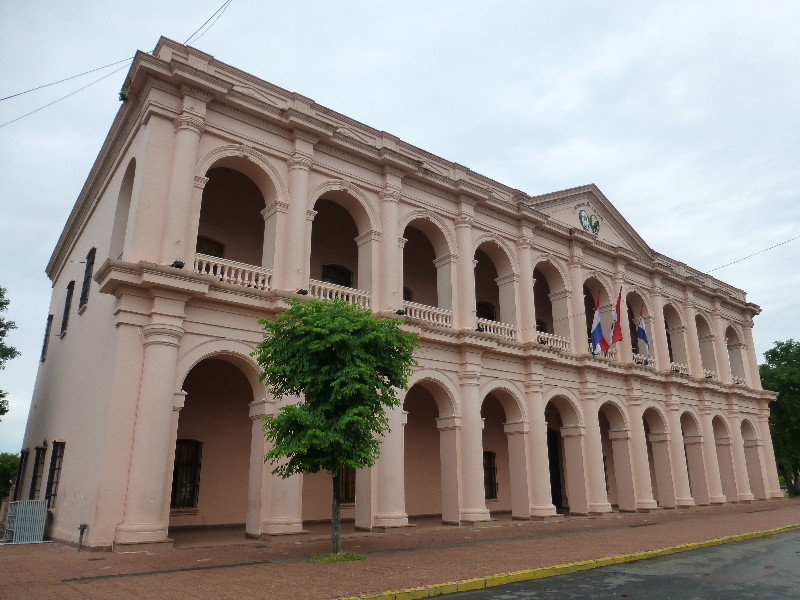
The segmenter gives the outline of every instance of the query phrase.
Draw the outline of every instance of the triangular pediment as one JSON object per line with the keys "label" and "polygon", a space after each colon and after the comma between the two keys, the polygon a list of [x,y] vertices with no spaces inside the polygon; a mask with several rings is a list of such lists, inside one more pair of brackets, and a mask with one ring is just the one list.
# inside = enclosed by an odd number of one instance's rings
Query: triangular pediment
{"label": "triangular pediment", "polygon": [[652,250],[599,189],[595,184],[588,185],[534,197],[531,198],[530,207],[547,216],[553,221],[560,223],[567,227],[583,231],[600,242],[652,258],[654,254]]}
{"label": "triangular pediment", "polygon": [[282,109],[286,107],[286,103],[284,99],[248,85],[238,84],[233,86],[232,90],[278,108]]}

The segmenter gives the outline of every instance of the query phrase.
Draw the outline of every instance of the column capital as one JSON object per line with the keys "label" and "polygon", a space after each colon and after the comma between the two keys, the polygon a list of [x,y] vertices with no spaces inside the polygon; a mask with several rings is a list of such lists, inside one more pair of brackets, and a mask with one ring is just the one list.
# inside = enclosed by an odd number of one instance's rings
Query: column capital
{"label": "column capital", "polygon": [[197,115],[185,112],[176,117],[173,121],[174,126],[176,131],[183,131],[181,130],[191,131],[199,135],[203,133],[205,129],[205,123],[203,118]]}
{"label": "column capital", "polygon": [[356,246],[361,246],[367,243],[380,240],[380,232],[375,230],[371,230],[362,234],[355,238]]}
{"label": "column capital", "polygon": [[457,229],[464,228],[469,228],[473,227],[476,218],[472,215],[463,213],[455,218],[455,224]]}
{"label": "column capital", "polygon": [[152,323],[140,328],[143,335],[143,345],[159,344],[178,347],[185,331],[182,327],[176,325],[159,323]]}
{"label": "column capital", "polygon": [[495,278],[495,281],[498,286],[501,286],[510,283],[515,283],[519,281],[520,277],[517,273],[510,273],[501,277]]}
{"label": "column capital", "polygon": [[299,170],[310,171],[310,170],[314,163],[313,157],[296,151],[287,161],[288,170]]}
{"label": "column capital", "polygon": [[448,254],[435,258],[433,262],[434,265],[437,269],[445,265],[451,264],[455,264],[458,259],[458,254]]}
{"label": "column capital", "polygon": [[461,428],[461,417],[450,415],[451,416],[441,417],[436,419],[437,429],[441,430],[453,430]]}
{"label": "column capital", "polygon": [[306,220],[311,221],[313,221],[317,213],[318,212],[312,209],[310,209],[306,211]]}
{"label": "column capital", "polygon": [[187,394],[187,392],[181,389],[181,390],[175,392],[173,396],[173,411],[178,412],[185,406],[185,402]]}
{"label": "column capital", "polygon": [[208,177],[200,176],[195,176],[194,179],[194,187],[200,189],[204,189],[206,184],[208,183],[209,179]]}
{"label": "column capital", "polygon": [[529,421],[519,420],[517,421],[510,421],[503,424],[504,432],[508,435],[516,435],[528,433],[530,429]]}
{"label": "column capital", "polygon": [[385,188],[380,191],[378,195],[381,202],[386,202],[390,203],[399,204],[401,197],[401,191],[396,188]]}
{"label": "column capital", "polygon": [[277,213],[287,213],[289,208],[289,203],[284,201],[274,201],[269,204],[260,212],[265,221]]}
{"label": "column capital", "polygon": [[255,399],[249,405],[249,415],[252,420],[257,420],[265,416],[271,416],[275,414],[275,409],[276,403],[274,399],[263,398]]}

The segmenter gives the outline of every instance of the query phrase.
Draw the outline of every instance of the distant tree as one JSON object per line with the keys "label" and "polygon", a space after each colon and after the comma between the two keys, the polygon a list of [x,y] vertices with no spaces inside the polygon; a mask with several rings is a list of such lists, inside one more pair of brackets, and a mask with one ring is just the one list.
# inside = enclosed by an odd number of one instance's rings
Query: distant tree
{"label": "distant tree", "polygon": [[777,341],[773,348],[765,352],[766,364],[759,365],[759,369],[763,387],[779,393],[777,400],[771,404],[771,412],[769,422],[775,452],[777,467],[791,495],[800,495],[800,343],[791,339],[785,342]]}
{"label": "distant tree", "polygon": [[[6,361],[10,360],[18,356],[19,352],[16,348],[9,346],[5,343],[5,336],[12,330],[16,328],[16,324],[12,321],[6,320],[2,314],[7,308],[10,301],[5,297],[6,289],[0,286],[0,370],[4,369]],[[0,390],[0,417],[6,414],[9,409],[6,391]]]}
{"label": "distant tree", "polygon": [[8,496],[12,482],[16,476],[19,468],[20,457],[15,454],[4,452],[0,454],[0,500]]}
{"label": "distant tree", "polygon": [[302,402],[282,407],[275,417],[264,417],[265,437],[274,445],[264,459],[278,465],[272,471],[285,478],[297,473],[315,473],[325,469],[332,477],[332,514],[331,547],[334,555],[341,551],[339,473],[342,468],[360,468],[373,465],[379,454],[379,436],[389,429],[385,410],[399,405],[397,390],[406,388],[414,361],[413,352],[417,345],[417,335],[400,330],[398,320],[374,318],[369,311],[344,301],[301,301],[291,298],[289,309],[278,315],[274,321],[260,320],[266,335],[254,354],[263,371],[261,377],[276,398],[302,395]]}

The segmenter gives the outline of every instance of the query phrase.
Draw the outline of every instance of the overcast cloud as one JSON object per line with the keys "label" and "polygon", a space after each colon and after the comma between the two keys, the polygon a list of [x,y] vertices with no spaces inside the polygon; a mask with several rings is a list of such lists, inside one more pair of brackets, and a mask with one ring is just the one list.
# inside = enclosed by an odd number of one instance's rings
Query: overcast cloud
{"label": "overcast cloud", "polygon": [[[800,234],[800,150],[800,4],[796,2],[334,2],[311,1],[286,3],[233,0],[223,17],[194,45],[219,59],[510,186],[534,195],[594,182],[654,250],[706,271]],[[128,67],[94,86],[21,121],[0,128],[0,281],[12,303],[7,314],[19,326],[7,340],[24,353],[0,373],[0,388],[9,392],[12,409],[0,424],[0,451],[19,451],[34,384],[51,289],[43,270],[118,108],[117,94]],[[5,2],[0,5],[0,98],[133,55],[136,49],[151,51],[162,34],[182,42],[216,10],[223,0],[164,2]],[[759,357],[777,339],[800,338],[798,306],[800,239],[711,274],[744,290],[764,311],[756,320],[755,341]],[[111,69],[0,103],[0,124],[79,88]]]}

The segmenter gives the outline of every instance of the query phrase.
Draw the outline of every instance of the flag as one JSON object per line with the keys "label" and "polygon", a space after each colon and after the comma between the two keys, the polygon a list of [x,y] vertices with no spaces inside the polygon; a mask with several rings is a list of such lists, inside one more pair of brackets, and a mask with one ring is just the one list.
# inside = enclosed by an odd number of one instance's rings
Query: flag
{"label": "flag", "polygon": [[640,355],[642,349],[641,345],[644,344],[645,354],[645,360],[644,365],[649,365],[649,344],[646,332],[645,326],[645,322],[643,318],[643,306],[640,311],[640,315],[638,325],[637,335],[637,339],[640,340],[639,351]]}
{"label": "flag", "polygon": [[598,293],[596,304],[591,331],[591,335],[592,353],[596,355],[603,351],[608,351],[609,346],[603,335],[600,321],[599,300],[599,295]]}
{"label": "flag", "polygon": [[610,340],[605,344],[609,347],[615,343],[623,339],[620,317],[621,297],[622,288],[620,288],[615,310],[612,321],[610,333]]}

